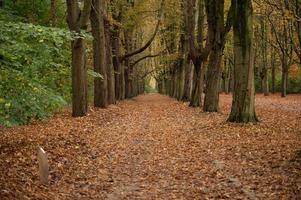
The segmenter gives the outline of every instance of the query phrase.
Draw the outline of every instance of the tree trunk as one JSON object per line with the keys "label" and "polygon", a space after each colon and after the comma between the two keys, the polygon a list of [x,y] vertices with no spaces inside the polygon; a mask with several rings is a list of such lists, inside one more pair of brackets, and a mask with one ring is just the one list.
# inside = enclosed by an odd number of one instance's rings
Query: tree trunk
{"label": "tree trunk", "polygon": [[242,0],[232,0],[232,4],[234,7],[233,20],[234,42],[234,55],[235,59],[234,66],[234,89],[232,105],[231,112],[228,121],[233,122],[243,123],[254,122],[258,121],[255,112],[255,91],[254,82],[253,49],[253,40],[252,1],[248,0],[240,1]]}
{"label": "tree trunk", "polygon": [[191,90],[192,74],[192,65],[189,63],[191,62],[185,61],[184,66],[185,64],[185,75],[184,90],[184,94],[182,100],[185,101],[190,101],[191,95]]}
{"label": "tree trunk", "polygon": [[86,65],[85,48],[85,44],[84,40],[80,38],[73,41],[71,45],[72,47],[72,116],[74,117],[78,117],[85,116],[87,112],[88,103],[87,98],[87,92],[88,88],[87,81],[87,70]]}
{"label": "tree trunk", "polygon": [[268,74],[268,69],[266,68],[264,69],[263,84],[263,92],[265,96],[269,96],[269,89]]}
{"label": "tree trunk", "polygon": [[273,47],[272,51],[271,60],[272,76],[272,92],[274,95],[276,91],[275,88],[276,72],[275,57],[275,51]]}
{"label": "tree trunk", "polygon": [[112,42],[112,46],[113,62],[114,71],[115,81],[115,96],[117,100],[119,100],[121,99],[121,95],[120,90],[121,84],[120,79],[121,81],[120,75],[121,77],[121,72],[120,53],[120,42],[119,37],[120,31],[118,26],[114,25],[113,24],[112,39],[111,37]]}
{"label": "tree trunk", "polygon": [[225,58],[224,61],[225,71],[226,69],[224,80],[225,80],[224,85],[224,92],[227,94],[229,94],[230,78],[230,75],[231,71],[230,66],[228,62],[228,59]]}
{"label": "tree trunk", "polygon": [[112,58],[112,43],[111,39],[110,26],[108,21],[105,21],[105,34],[106,42],[105,40],[106,50],[106,55],[107,73],[108,91],[108,104],[114,104],[116,103],[115,90],[115,76],[113,63]]}
{"label": "tree trunk", "polygon": [[206,85],[204,105],[203,110],[206,112],[217,112],[219,109],[219,97],[220,87],[221,83],[220,82],[222,70],[222,57],[225,45],[226,35],[230,30],[232,25],[232,8],[230,8],[229,13],[227,19],[226,26],[224,26],[224,0],[216,1],[212,1],[206,0],[206,8],[208,20],[208,33],[211,45],[212,45],[212,50],[209,59],[209,64],[206,79],[207,77]]}
{"label": "tree trunk", "polygon": [[267,28],[266,22],[264,17],[261,17],[260,21],[261,27],[261,34],[262,42],[261,40],[262,46],[261,44],[262,52],[262,67],[261,71],[262,85],[262,91],[266,97],[267,96],[269,95],[269,90],[268,75],[267,58],[267,43],[268,39]]}
{"label": "tree trunk", "polygon": [[187,62],[183,60],[185,59],[182,59],[181,64],[179,67],[180,68],[179,71],[179,81],[178,96],[177,98],[179,101],[182,100],[184,94],[184,90],[185,74],[185,67],[184,63]]}
{"label": "tree trunk", "polygon": [[207,78],[205,95],[204,104],[203,110],[206,112],[218,112],[219,108],[219,99],[220,83],[222,70],[221,67],[223,49],[217,48],[210,54],[208,70],[207,71]]}
{"label": "tree trunk", "polygon": [[191,97],[190,104],[189,106],[194,107],[198,107],[201,105],[201,101],[203,89],[203,79],[204,79],[202,71],[202,66],[203,62],[196,62],[196,63],[194,66],[195,70],[194,71],[193,81],[193,85]]}
{"label": "tree trunk", "polygon": [[[85,116],[87,112],[88,105],[87,98],[87,73],[85,51],[85,44],[84,39],[78,38],[71,42],[72,56],[72,117],[78,117]],[[80,9],[77,0],[67,0],[67,19],[68,25],[70,30],[79,33],[83,29],[87,28],[87,22],[88,22],[91,9],[91,5],[92,1],[88,0],[84,3],[84,7],[82,11]]]}
{"label": "tree trunk", "polygon": [[120,89],[119,87],[120,92],[119,90],[120,96],[120,100],[124,100],[125,98],[125,65],[123,64],[120,65],[121,68],[120,77],[119,76],[120,80]]}
{"label": "tree trunk", "polygon": [[[124,61],[124,68],[125,66],[124,72],[125,90],[125,98],[130,98],[132,97],[131,90],[131,79],[130,58],[125,58]],[[131,40],[130,35],[127,30],[126,32],[125,30],[124,34],[125,46],[126,54],[130,52],[131,50],[130,46]]]}
{"label": "tree trunk", "polygon": [[175,65],[171,66],[173,67],[172,76],[172,90],[171,97],[175,98],[176,97],[177,83],[176,85],[177,81],[177,70]]}
{"label": "tree trunk", "polygon": [[287,89],[288,75],[288,71],[284,69],[282,70],[282,74],[281,89],[281,97],[286,97],[287,95]]}
{"label": "tree trunk", "polygon": [[230,61],[229,64],[229,73],[230,77],[229,84],[229,90],[232,94],[234,90],[234,63]]}
{"label": "tree trunk", "polygon": [[94,71],[102,75],[103,78],[95,78],[94,81],[94,106],[104,108],[108,106],[108,101],[107,84],[107,80],[106,57],[106,51],[105,40],[104,23],[103,14],[104,4],[104,0],[93,0],[93,8],[91,11],[91,20],[92,34],[94,38],[93,43],[93,53],[94,67]]}

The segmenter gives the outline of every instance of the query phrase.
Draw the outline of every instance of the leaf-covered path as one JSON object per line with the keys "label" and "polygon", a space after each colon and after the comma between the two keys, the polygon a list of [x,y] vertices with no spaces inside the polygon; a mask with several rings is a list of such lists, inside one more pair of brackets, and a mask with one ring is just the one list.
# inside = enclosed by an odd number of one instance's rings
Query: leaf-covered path
{"label": "leaf-covered path", "polygon": [[[69,113],[59,114],[48,122],[39,122],[33,125],[16,128],[0,130],[0,199],[147,199],[301,199],[301,142],[300,138],[301,130],[301,96],[292,96],[282,100],[277,96],[265,97],[257,96],[257,111],[261,121],[256,125],[245,125],[233,124],[225,122],[228,115],[231,99],[230,95],[221,95],[221,113],[208,114],[196,109],[190,108],[185,104],[157,94],[142,96],[122,102],[105,110],[91,110],[89,116],[76,119],[69,117]],[[36,150],[39,145],[43,147],[48,154],[50,165],[50,184],[47,188],[38,184]]]}

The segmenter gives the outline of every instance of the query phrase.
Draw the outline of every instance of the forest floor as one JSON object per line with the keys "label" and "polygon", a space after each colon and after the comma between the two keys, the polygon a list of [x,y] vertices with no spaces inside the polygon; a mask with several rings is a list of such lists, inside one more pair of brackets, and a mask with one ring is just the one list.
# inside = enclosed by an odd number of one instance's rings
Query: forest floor
{"label": "forest floor", "polygon": [[[186,104],[158,94],[150,94],[121,102],[106,109],[91,109],[88,116],[75,119],[70,117],[70,112],[58,114],[48,121],[42,122],[36,122],[31,125],[0,130],[0,199],[73,199],[107,199],[111,200],[128,199],[262,199],[301,199],[301,95],[292,95],[284,99],[274,95],[267,97],[260,95],[256,97],[257,112],[261,122],[247,125],[228,123],[226,121],[231,105],[231,95],[221,95],[221,113],[204,113],[199,109],[190,108]],[[50,183],[48,187],[40,186],[38,176],[38,167],[36,154],[38,145],[43,147],[48,154],[50,166]]]}

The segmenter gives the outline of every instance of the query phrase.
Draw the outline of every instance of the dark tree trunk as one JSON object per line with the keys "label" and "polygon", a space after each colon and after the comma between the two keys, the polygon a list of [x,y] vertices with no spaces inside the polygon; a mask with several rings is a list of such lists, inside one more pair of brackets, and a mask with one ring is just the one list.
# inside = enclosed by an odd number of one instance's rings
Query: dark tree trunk
{"label": "dark tree trunk", "polygon": [[117,100],[121,100],[121,95],[120,90],[121,84],[120,79],[121,81],[120,75],[121,77],[121,72],[120,53],[120,42],[119,37],[120,31],[118,26],[113,25],[112,38],[112,45],[113,61],[113,65],[115,73],[115,95]]}
{"label": "dark tree trunk", "polygon": [[219,95],[220,87],[221,83],[220,82],[222,70],[222,57],[226,38],[226,34],[230,31],[232,24],[232,7],[230,8],[227,19],[226,26],[224,26],[224,0],[216,1],[212,1],[206,0],[206,8],[208,19],[208,33],[210,41],[212,48],[211,53],[209,59],[209,63],[207,73],[207,77],[205,95],[203,110],[206,112],[217,112],[219,109]]}
{"label": "dark tree trunk", "polygon": [[108,104],[114,104],[116,103],[115,90],[115,77],[114,68],[112,60],[112,43],[111,39],[110,26],[108,21],[105,21],[105,33],[106,43],[105,41],[106,49],[106,55],[107,73],[108,91]]}
{"label": "dark tree trunk", "polygon": [[202,61],[201,63],[200,61],[195,64],[195,67],[193,79],[193,88],[191,96],[190,105],[188,106],[195,107],[199,107],[201,104],[201,100],[203,88],[203,80],[202,65]]}
{"label": "dark tree trunk", "polygon": [[[196,0],[189,0],[186,5],[187,7],[187,12],[188,18],[187,27],[189,38],[189,57],[192,61],[194,65],[194,79],[193,77],[194,82],[192,88],[192,92],[190,102],[190,106],[196,107],[201,105],[201,100],[203,91],[204,73],[205,71],[203,67],[204,63],[207,59],[211,49],[211,43],[213,36],[209,33],[207,38],[205,48],[203,44],[204,38],[204,32],[205,26],[204,28],[205,5],[203,0],[200,0],[198,4],[198,8],[196,8]],[[195,19],[195,13],[196,9],[198,14],[197,23],[197,37],[195,37],[195,30],[196,26]],[[211,18],[207,17],[207,23],[210,24]],[[197,42],[198,46],[195,45]]]}
{"label": "dark tree trunk", "polygon": [[185,74],[185,68],[184,61],[185,63],[184,58],[181,62],[180,66],[179,67],[178,86],[178,93],[177,98],[179,101],[182,100],[184,94],[184,90]]}
{"label": "dark tree trunk", "polygon": [[190,101],[191,95],[191,89],[193,68],[191,64],[187,61],[184,62],[186,62],[185,65],[185,75],[184,92],[183,99],[181,100],[186,101]]}
{"label": "dark tree trunk", "polygon": [[267,96],[269,95],[269,90],[268,75],[267,58],[267,40],[268,42],[267,27],[266,22],[263,16],[260,21],[261,29],[261,39],[262,37],[261,44],[262,64],[260,75],[261,75],[262,85],[262,91],[266,97]]}
{"label": "dark tree trunk", "polygon": [[224,80],[225,80],[224,85],[224,92],[227,94],[229,94],[230,82],[230,76],[231,70],[230,66],[228,62],[228,59],[224,59],[224,65],[226,70]]}
{"label": "dark tree trunk", "polygon": [[125,98],[125,66],[123,62],[120,66],[121,66],[120,73],[120,78],[119,76],[120,80],[120,86],[119,88],[120,92],[119,90],[120,96],[120,100],[124,100]]}
{"label": "dark tree trunk", "polygon": [[203,110],[206,112],[218,112],[219,108],[219,96],[220,84],[222,69],[221,70],[222,52],[223,54],[222,49],[219,48],[214,50],[213,51],[210,55],[209,60],[209,64],[207,72],[207,78],[206,87]]}
{"label": "dark tree trunk", "polygon": [[185,77],[185,68],[187,71],[187,58],[186,53],[188,50],[188,42],[185,38],[187,37],[183,34],[181,35],[180,44],[180,52],[182,57],[181,57],[179,61],[178,80],[178,87],[177,100],[181,101],[182,99],[183,101],[184,95]]}
{"label": "dark tree trunk", "polygon": [[86,64],[85,47],[85,43],[83,39],[76,39],[76,40],[72,42],[71,47],[72,45],[72,116],[75,117],[85,116],[87,112],[88,103],[87,98],[87,92],[88,88],[87,81],[87,71]]}
{"label": "dark tree trunk", "polygon": [[272,76],[272,92],[274,95],[276,91],[275,88],[276,72],[275,56],[275,51],[273,47],[272,51],[271,60]]}
{"label": "dark tree trunk", "polygon": [[[132,97],[131,84],[132,80],[131,79],[131,70],[130,61],[130,57],[124,59],[124,68],[125,66],[124,73],[125,91],[125,98],[130,98]],[[132,40],[130,35],[131,34],[127,32],[129,31],[125,31],[124,34],[125,46],[126,54],[130,52],[131,50],[131,44]]]}
{"label": "dark tree trunk", "polygon": [[287,92],[288,76],[288,71],[285,69],[283,69],[282,72],[281,88],[281,97],[285,97],[287,96]]}
{"label": "dark tree trunk", "polygon": [[104,0],[93,0],[93,4],[92,2],[93,7],[91,11],[91,20],[92,34],[94,38],[93,43],[93,53],[94,67],[94,71],[102,75],[103,78],[95,78],[94,83],[94,106],[104,108],[108,106],[108,104],[107,81],[106,57],[105,53],[106,53],[105,39],[104,24],[103,14],[104,4]]}
{"label": "dark tree trunk", "polygon": [[209,63],[207,73],[207,77],[205,95],[203,110],[206,112],[217,112],[219,109],[219,100],[220,82],[222,70],[221,66],[223,50],[224,50],[225,37],[224,28],[224,0],[216,1],[210,1],[206,0],[206,10],[208,18],[209,18],[208,23],[208,33],[211,37],[211,42],[213,47],[211,53],[209,57]]}
{"label": "dark tree trunk", "polygon": [[252,122],[256,122],[257,118],[255,112],[255,95],[254,78],[253,45],[253,22],[252,17],[253,13],[251,0],[232,0],[232,6],[234,7],[233,20],[234,42],[234,55],[235,59],[234,66],[234,88],[232,106],[230,115],[227,121],[234,122],[241,122],[245,123]]}
{"label": "dark tree trunk", "polygon": [[[85,52],[85,43],[83,39],[79,38],[71,42],[72,56],[72,117],[80,117],[86,115],[87,111],[88,104],[87,99],[87,72]],[[84,3],[84,7],[82,11],[80,9],[77,0],[67,0],[67,20],[69,28],[72,31],[79,32],[87,27],[87,23],[89,19],[92,1],[89,0]]]}

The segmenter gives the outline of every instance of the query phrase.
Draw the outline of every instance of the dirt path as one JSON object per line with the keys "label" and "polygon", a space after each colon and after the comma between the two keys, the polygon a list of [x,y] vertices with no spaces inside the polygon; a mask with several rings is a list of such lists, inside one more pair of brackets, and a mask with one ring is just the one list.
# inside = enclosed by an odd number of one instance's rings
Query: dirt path
{"label": "dirt path", "polygon": [[[276,97],[258,98],[258,114],[263,121],[256,125],[238,125],[225,122],[229,111],[231,97],[222,95],[221,107],[223,112],[213,114],[203,113],[198,109],[193,109],[182,103],[177,102],[167,97],[153,94],[143,96],[120,103],[105,110],[91,110],[89,116],[78,119],[73,119],[67,114],[57,116],[49,122],[35,124],[28,126],[0,131],[0,199],[132,199],[301,199],[301,177],[301,142],[300,138],[301,130],[301,111],[290,108],[301,106],[301,98],[297,96],[285,101],[280,100]],[[37,163],[35,155],[37,145],[41,146],[48,152],[51,169],[50,186],[44,187],[39,185],[37,175]]]}

